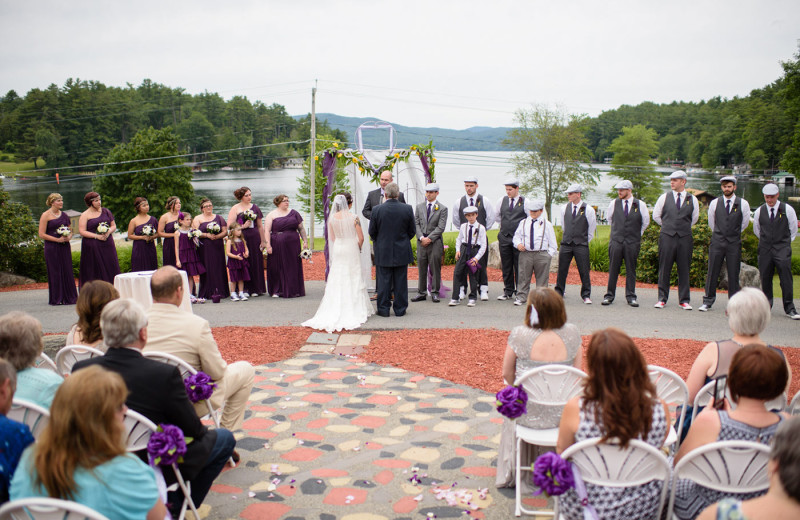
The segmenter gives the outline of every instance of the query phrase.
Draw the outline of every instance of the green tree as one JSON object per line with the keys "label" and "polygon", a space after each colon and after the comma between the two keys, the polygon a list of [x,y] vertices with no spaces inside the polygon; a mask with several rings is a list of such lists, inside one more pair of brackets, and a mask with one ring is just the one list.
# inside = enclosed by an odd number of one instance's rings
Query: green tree
{"label": "green tree", "polygon": [[190,151],[195,154],[206,152],[213,150],[214,136],[215,131],[214,127],[202,113],[195,111],[178,125],[177,132],[183,141],[186,150]]}
{"label": "green tree", "polygon": [[178,196],[186,208],[193,206],[194,192],[191,182],[192,174],[190,169],[182,166],[183,160],[174,156],[178,154],[177,137],[171,128],[157,130],[151,127],[140,131],[126,144],[117,145],[103,160],[107,164],[102,175],[94,178],[93,189],[102,195],[104,205],[114,213],[118,228],[126,229],[128,221],[135,215],[133,202],[136,197],[141,196],[148,198],[153,213],[157,216],[164,206],[169,196]]}
{"label": "green tree", "polygon": [[41,128],[36,131],[34,140],[35,144],[34,153],[36,157],[42,157],[49,166],[59,166],[59,160],[63,157],[64,153],[58,138],[50,128]]}
{"label": "green tree", "polygon": [[[23,254],[24,250],[43,247],[41,241],[38,237],[38,227],[26,205],[20,203],[10,202],[8,193],[4,189],[0,179],[0,271],[14,272],[20,274],[27,275],[27,272],[20,272],[20,268],[26,267],[20,264],[20,259],[24,256],[30,256]],[[43,264],[43,255],[38,263]]]}
{"label": "green tree", "polygon": [[[315,210],[317,222],[322,222],[323,218],[323,201],[322,192],[327,180],[323,176],[321,168],[316,168],[315,162],[312,156],[305,162],[302,176],[298,178],[298,191],[297,198],[300,202],[304,212],[310,212],[310,185],[309,166],[312,165],[316,173],[315,178]],[[344,168],[337,168],[336,173],[334,189],[332,191],[332,196],[350,190],[349,182],[347,170]],[[316,146],[318,150],[323,150],[332,146],[333,142],[342,142],[329,135],[321,135],[317,137]],[[323,154],[319,154],[321,165]],[[332,197],[330,201],[332,204]]]}
{"label": "green tree", "polygon": [[568,115],[561,107],[553,109],[542,105],[536,105],[529,109],[521,109],[516,112],[515,120],[517,127],[509,131],[503,144],[515,150],[523,150],[512,158],[515,173],[521,178],[521,189],[527,193],[537,193],[543,195],[547,213],[551,214],[551,205],[566,200],[564,192],[571,183],[580,183],[587,187],[596,186],[599,176],[595,169],[583,167],[580,163],[591,159],[584,132],[585,116]]}
{"label": "green tree", "polygon": [[[607,151],[614,153],[611,175],[618,178],[630,180],[633,185],[633,196],[652,204],[658,197],[661,191],[661,174],[656,171],[650,162],[656,155],[659,149],[657,131],[640,124],[622,128],[622,134],[613,140]],[[616,196],[616,191],[612,190],[610,194],[612,198]]]}

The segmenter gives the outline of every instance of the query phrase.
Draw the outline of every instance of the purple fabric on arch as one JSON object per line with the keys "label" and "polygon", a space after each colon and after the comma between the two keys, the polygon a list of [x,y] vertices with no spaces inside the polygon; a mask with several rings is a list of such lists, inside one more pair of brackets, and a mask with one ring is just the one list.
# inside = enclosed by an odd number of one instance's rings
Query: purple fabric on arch
{"label": "purple fabric on arch", "polygon": [[419,152],[419,158],[425,174],[426,184],[428,184],[432,182],[429,165],[425,156],[423,153]]}
{"label": "purple fabric on arch", "polygon": [[335,153],[326,151],[323,158],[323,176],[326,180],[326,184],[323,188],[323,235],[325,240],[324,255],[326,263],[325,274],[326,281],[330,270],[329,259],[328,232],[327,222],[330,210],[331,199],[331,194],[335,185],[336,157]]}

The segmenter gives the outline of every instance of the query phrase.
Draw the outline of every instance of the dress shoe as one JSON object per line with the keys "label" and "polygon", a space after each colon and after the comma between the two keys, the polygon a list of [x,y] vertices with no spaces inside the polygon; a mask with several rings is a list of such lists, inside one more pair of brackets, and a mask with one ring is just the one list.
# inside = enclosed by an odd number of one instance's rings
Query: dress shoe
{"label": "dress shoe", "polygon": [[433,303],[439,303],[440,301],[440,299],[438,295],[436,294],[432,294],[431,297]]}
{"label": "dress shoe", "polygon": [[407,312],[404,312],[400,313],[395,313],[396,318],[397,317],[401,317],[405,315],[406,313]]}
{"label": "dress shoe", "polygon": [[411,299],[412,302],[418,302],[425,301],[426,299],[426,295],[422,294],[419,294],[419,295]]}
{"label": "dress shoe", "polygon": [[601,303],[601,305],[606,306],[611,305],[613,301],[613,300],[608,298],[604,298]]}
{"label": "dress shoe", "polygon": [[629,306],[634,307],[639,307],[638,301],[635,299],[633,299],[628,302],[628,304]]}
{"label": "dress shoe", "polygon": [[383,317],[389,317],[389,312],[385,312],[385,313],[378,311],[376,311],[376,315]]}
{"label": "dress shoe", "polygon": [[231,457],[234,462],[234,463],[238,464],[240,461],[240,457],[239,453],[235,450],[233,450]]}

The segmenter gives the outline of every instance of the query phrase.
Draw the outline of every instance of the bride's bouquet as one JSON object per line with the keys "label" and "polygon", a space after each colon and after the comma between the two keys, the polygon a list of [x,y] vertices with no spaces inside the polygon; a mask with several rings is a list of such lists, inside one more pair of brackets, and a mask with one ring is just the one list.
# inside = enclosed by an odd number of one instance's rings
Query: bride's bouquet
{"label": "bride's bouquet", "polygon": [[109,224],[105,222],[101,222],[97,227],[96,229],[96,233],[99,234],[103,235],[109,232],[110,228]]}
{"label": "bride's bouquet", "polygon": [[206,229],[208,233],[215,234],[219,233],[221,229],[218,223],[216,222],[212,222],[208,224]]}
{"label": "bride's bouquet", "polygon": [[71,233],[71,229],[70,227],[65,225],[61,225],[56,229],[56,233],[59,235],[64,236],[69,236]]}
{"label": "bride's bouquet", "polygon": [[145,236],[155,236],[157,232],[157,231],[153,226],[149,225],[145,225],[142,229],[142,235]]}
{"label": "bride's bouquet", "polygon": [[311,259],[312,255],[312,251],[309,249],[305,249],[301,251],[300,255],[301,259],[306,260],[307,260]]}

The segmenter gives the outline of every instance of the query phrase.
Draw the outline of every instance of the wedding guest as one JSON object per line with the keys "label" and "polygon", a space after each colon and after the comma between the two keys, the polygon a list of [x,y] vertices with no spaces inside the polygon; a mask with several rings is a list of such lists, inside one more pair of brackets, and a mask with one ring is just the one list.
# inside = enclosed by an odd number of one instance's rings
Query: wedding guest
{"label": "wedding guest", "polygon": [[267,281],[269,294],[274,297],[291,298],[305,296],[304,279],[302,261],[300,254],[302,249],[308,249],[308,239],[303,224],[303,219],[297,211],[289,208],[289,199],[287,195],[281,194],[275,197],[273,202],[277,208],[266,215],[265,224],[267,241],[266,250],[268,255],[267,262]]}
{"label": "wedding guest", "polygon": [[[568,365],[582,369],[582,342],[580,332],[575,325],[568,323],[563,299],[551,288],[537,287],[527,295],[527,305],[523,324],[513,328],[508,339],[503,362],[503,372],[504,384],[511,385],[524,373],[531,369],[546,365]],[[496,486],[501,487],[513,486],[515,482],[515,421],[504,419],[497,464]],[[526,414],[517,419],[516,423],[533,429],[544,429],[558,427],[563,408],[528,403]],[[530,465],[542,451],[524,442],[526,453],[522,454],[523,465]]]}
{"label": "wedding guest", "polygon": [[57,393],[49,420],[39,440],[24,451],[11,483],[10,498],[14,500],[31,497],[49,497],[72,501],[84,505],[109,518],[124,520],[163,520],[167,512],[160,498],[153,469],[133,455],[126,452],[124,417],[128,392],[122,378],[117,374],[96,366],[82,370],[67,379]]}
{"label": "wedding guest", "polygon": [[234,191],[234,195],[239,202],[232,207],[229,212],[227,222],[229,226],[235,222],[239,223],[242,227],[244,238],[247,244],[249,254],[247,258],[250,280],[245,282],[245,297],[258,296],[267,293],[264,263],[264,257],[262,252],[267,246],[262,219],[263,215],[259,207],[252,202],[252,193],[250,189],[244,186]]}
{"label": "wedding guest", "polygon": [[[463,220],[463,209],[468,206],[474,206],[478,208],[478,216],[477,221],[488,230],[493,227],[495,216],[495,212],[491,202],[478,192],[478,178],[475,176],[466,176],[463,181],[464,183],[465,195],[460,198],[452,207],[452,222],[455,227],[459,228]],[[486,268],[488,264],[488,254],[482,258],[482,264],[481,277],[478,282],[480,286],[480,297],[482,301],[487,301],[489,297],[488,292],[488,281]],[[465,297],[461,293],[460,298]]]}
{"label": "wedding guest", "polygon": [[222,216],[213,213],[213,204],[207,197],[200,200],[200,207],[202,214],[196,216],[191,226],[201,232],[200,245],[198,252],[201,262],[205,268],[205,273],[200,274],[198,298],[211,299],[216,293],[222,298],[227,298],[230,294],[227,277],[224,238],[227,234],[227,223]]}
{"label": "wedding guest", "polygon": [[800,445],[797,441],[800,436],[800,418],[794,417],[780,425],[774,437],[771,448],[770,461],[767,469],[770,483],[768,492],[760,497],[745,501],[734,498],[727,498],[703,511],[697,519],[702,520],[770,520],[782,518],[800,518]]}
{"label": "wedding guest", "polygon": [[[736,352],[731,362],[727,382],[732,401],[737,404],[736,409],[716,409],[712,406],[707,407],[695,417],[685,441],[681,444],[675,459],[676,464],[691,451],[716,441],[733,440],[742,440],[769,444],[779,426],[789,416],[785,414],[767,410],[766,403],[776,398],[785,390],[789,376],[785,361],[775,350],[762,345],[747,345]],[[675,494],[674,515],[681,520],[694,519],[709,505],[727,497],[734,497],[743,500],[760,496],[765,492],[735,494],[720,492],[701,486],[685,478],[678,482]]]}
{"label": "wedding guest", "polygon": [[24,449],[35,441],[28,426],[8,418],[7,415],[12,407],[16,383],[16,374],[13,366],[7,361],[0,357],[0,444],[3,448],[0,452],[0,505],[9,500],[9,487],[11,479],[16,469]]}
{"label": "wedding guest", "polygon": [[79,231],[81,236],[80,283],[81,287],[86,283],[93,280],[103,280],[113,284],[114,277],[120,273],[120,269],[113,235],[117,228],[113,214],[106,208],[102,207],[100,194],[94,192],[89,192],[83,197],[88,209],[81,214],[79,221]]}
{"label": "wedding guest", "polygon": [[16,393],[17,397],[37,404],[45,409],[49,409],[57,389],[63,381],[62,377],[49,369],[35,368],[36,361],[43,349],[43,335],[41,323],[34,317],[19,311],[14,311],[0,317],[0,357],[9,362],[16,371]]}
{"label": "wedding guest", "polygon": [[181,202],[179,198],[175,196],[170,196],[167,200],[165,206],[167,211],[159,218],[158,227],[158,236],[163,239],[162,246],[162,266],[170,265],[175,266],[177,258],[174,241],[174,237],[179,225],[178,222],[180,216]]}
{"label": "wedding guest", "polygon": [[[47,198],[46,203],[49,209],[42,213],[39,222],[38,236],[44,241],[44,253],[48,279],[49,305],[73,305],[77,298],[77,294],[73,269],[70,241],[73,235],[69,218],[63,210],[63,197],[57,193],[51,193]],[[59,229],[63,229],[64,233],[59,233]]]}
{"label": "wedding guest", "polygon": [[72,326],[66,337],[66,345],[87,345],[105,351],[102,332],[100,326],[100,319],[102,311],[108,303],[119,298],[119,293],[114,286],[106,282],[98,280],[86,284],[81,290],[77,301],[76,310],[78,317],[78,322]]}
{"label": "wedding guest", "polygon": [[410,300],[414,302],[423,301],[427,298],[428,286],[428,273],[432,274],[430,291],[432,301],[437,304],[440,300],[439,295],[441,283],[441,267],[444,254],[444,248],[442,240],[442,234],[445,230],[447,225],[447,208],[438,202],[439,187],[438,183],[429,183],[426,187],[426,200],[417,205],[415,216],[417,247],[418,287],[418,295]]}
{"label": "wedding guest", "polygon": [[[669,411],[666,403],[657,397],[655,386],[650,379],[645,359],[630,337],[619,329],[610,328],[593,333],[588,346],[586,359],[587,377],[583,386],[583,395],[571,399],[564,408],[560,422],[557,449],[559,454],[574,443],[593,438],[601,438],[603,443],[612,440],[625,448],[633,438],[641,440],[656,448],[661,448],[667,436]],[[659,506],[662,482],[655,480],[640,486],[626,487],[607,487],[586,483],[587,498],[597,511],[599,519],[655,518]],[[571,520],[584,518],[583,507],[573,488],[559,498],[563,516]]]}
{"label": "wedding guest", "polygon": [[[151,271],[158,268],[158,263],[155,239],[157,239],[158,225],[158,221],[148,213],[150,208],[148,200],[143,197],[137,197],[134,201],[134,208],[137,213],[135,217],[130,220],[128,227],[128,238],[133,241],[131,256],[131,272],[144,271]],[[145,234],[145,228],[146,228],[154,234]]]}

